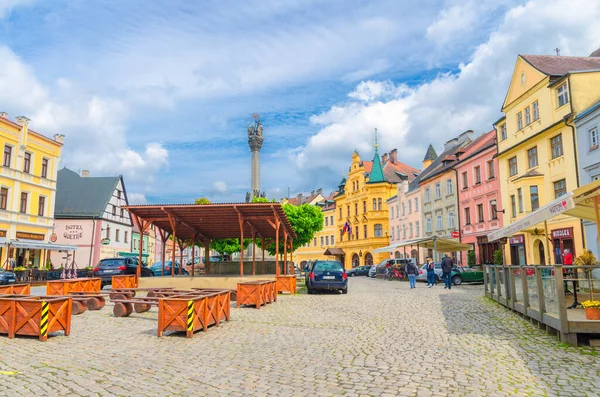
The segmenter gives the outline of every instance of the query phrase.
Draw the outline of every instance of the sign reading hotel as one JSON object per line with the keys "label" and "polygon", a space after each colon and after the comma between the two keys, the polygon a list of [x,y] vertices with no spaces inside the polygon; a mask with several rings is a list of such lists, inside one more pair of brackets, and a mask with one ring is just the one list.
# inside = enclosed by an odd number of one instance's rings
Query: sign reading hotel
{"label": "sign reading hotel", "polygon": [[64,239],[71,240],[79,240],[83,237],[84,231],[84,229],[82,225],[78,224],[68,224],[64,226],[64,231],[62,235]]}

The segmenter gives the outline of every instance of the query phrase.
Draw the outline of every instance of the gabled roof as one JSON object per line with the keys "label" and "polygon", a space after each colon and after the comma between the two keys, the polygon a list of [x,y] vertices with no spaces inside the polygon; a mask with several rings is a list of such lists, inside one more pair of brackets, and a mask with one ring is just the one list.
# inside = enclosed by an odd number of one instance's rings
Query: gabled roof
{"label": "gabled roof", "polygon": [[526,178],[538,177],[543,176],[543,174],[534,169],[529,171],[515,179],[516,180],[518,180]]}
{"label": "gabled roof", "polygon": [[376,146],[371,170],[368,183],[377,183],[386,181],[381,164],[377,146]]}
{"label": "gabled roof", "polygon": [[413,180],[409,183],[409,191],[416,189],[422,181],[424,181],[451,168],[455,164],[456,160],[455,154],[472,141],[468,139],[451,147],[443,152],[424,170]]}
{"label": "gabled roof", "polygon": [[496,135],[495,129],[490,131],[482,134],[475,139],[469,144],[456,151],[461,153],[458,161],[463,162],[485,150],[495,145]]}
{"label": "gabled roof", "polygon": [[424,158],[423,161],[431,160],[432,161],[436,159],[438,157],[436,153],[434,148],[433,147],[430,143]]}
{"label": "gabled roof", "polygon": [[101,218],[122,176],[112,177],[81,177],[75,172],[66,168],[58,170],[55,206],[55,218],[60,219],[83,218]]}
{"label": "gabled roof", "polygon": [[581,119],[587,116],[591,113],[595,111],[600,108],[600,101],[599,101],[594,104],[577,115],[574,120],[576,122]]}
{"label": "gabled roof", "polygon": [[600,69],[600,57],[577,57],[567,56],[545,55],[520,55],[522,58],[539,71],[549,76],[562,76],[570,72]]}

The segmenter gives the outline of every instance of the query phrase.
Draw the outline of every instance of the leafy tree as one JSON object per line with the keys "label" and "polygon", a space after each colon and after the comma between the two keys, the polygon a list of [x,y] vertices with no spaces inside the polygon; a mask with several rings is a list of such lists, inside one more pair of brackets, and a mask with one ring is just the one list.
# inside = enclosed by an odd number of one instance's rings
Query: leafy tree
{"label": "leafy tree", "polygon": [[[284,204],[282,208],[291,224],[292,228],[296,234],[296,238],[293,240],[292,251],[312,241],[315,233],[323,229],[324,218],[320,209],[316,206],[305,204],[297,206],[289,204]],[[271,255],[275,255],[276,249],[274,239],[267,239],[265,242],[265,248]],[[279,252],[284,253],[284,245],[283,238],[280,237]],[[260,247],[260,242],[257,243]]]}
{"label": "leafy tree", "polygon": [[196,198],[194,204],[201,205],[211,204],[210,200],[204,197]]}

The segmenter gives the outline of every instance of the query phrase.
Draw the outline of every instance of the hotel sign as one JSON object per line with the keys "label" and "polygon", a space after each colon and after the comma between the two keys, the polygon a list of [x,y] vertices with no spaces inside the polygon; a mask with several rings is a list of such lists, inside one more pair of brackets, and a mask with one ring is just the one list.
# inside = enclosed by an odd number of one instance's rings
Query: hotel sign
{"label": "hotel sign", "polygon": [[552,237],[554,239],[569,238],[573,238],[573,228],[565,228],[561,229],[556,229],[551,231]]}
{"label": "hotel sign", "polygon": [[524,235],[521,234],[521,235],[514,236],[509,239],[511,245],[519,245],[524,244]]}
{"label": "hotel sign", "polygon": [[45,240],[45,235],[43,234],[32,233],[22,232],[16,232],[16,237],[17,239],[21,239],[36,240],[41,241]]}

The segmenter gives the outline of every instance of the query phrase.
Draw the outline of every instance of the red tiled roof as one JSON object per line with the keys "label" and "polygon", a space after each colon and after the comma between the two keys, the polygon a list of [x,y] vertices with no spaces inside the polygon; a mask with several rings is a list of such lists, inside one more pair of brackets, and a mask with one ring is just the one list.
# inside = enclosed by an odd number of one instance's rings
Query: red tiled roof
{"label": "red tiled roof", "polygon": [[469,144],[462,149],[462,153],[460,156],[460,160],[464,160],[480,150],[482,148],[487,146],[491,144],[495,141],[496,137],[496,133],[495,129],[490,131],[482,134]]}
{"label": "red tiled roof", "polygon": [[389,159],[383,166],[384,175],[387,181],[393,183],[398,183],[402,181],[401,177],[397,174],[399,173],[407,176],[409,182],[416,178],[415,173],[419,175],[420,170],[410,166],[404,163],[397,161],[393,164]]}
{"label": "red tiled roof", "polygon": [[550,76],[561,76],[570,72],[579,71],[600,69],[600,57],[575,57],[567,56],[545,55],[520,55],[521,57],[539,71]]}
{"label": "red tiled roof", "polygon": [[373,163],[372,161],[362,161],[363,165],[365,172],[366,172],[370,173],[372,169]]}

